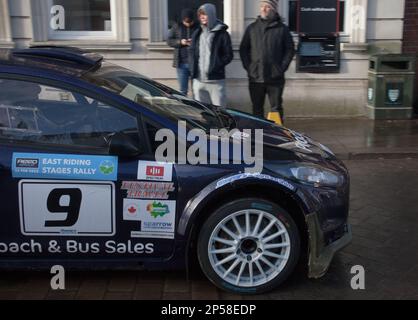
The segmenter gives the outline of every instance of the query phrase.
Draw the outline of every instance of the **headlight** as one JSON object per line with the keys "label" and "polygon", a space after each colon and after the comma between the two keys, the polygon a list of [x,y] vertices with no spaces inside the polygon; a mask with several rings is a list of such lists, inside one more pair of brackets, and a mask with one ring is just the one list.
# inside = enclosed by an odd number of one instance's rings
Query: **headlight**
{"label": "headlight", "polygon": [[319,186],[336,186],[340,184],[341,180],[340,176],[330,171],[313,167],[299,167],[290,169],[293,177],[300,181],[305,182]]}
{"label": "headlight", "polygon": [[266,168],[272,171],[289,179],[296,180],[300,182],[309,184],[318,187],[326,186],[331,187],[336,187],[342,184],[343,180],[343,176],[337,172],[317,166],[309,164],[300,163],[300,164],[277,165],[275,164],[266,164]]}

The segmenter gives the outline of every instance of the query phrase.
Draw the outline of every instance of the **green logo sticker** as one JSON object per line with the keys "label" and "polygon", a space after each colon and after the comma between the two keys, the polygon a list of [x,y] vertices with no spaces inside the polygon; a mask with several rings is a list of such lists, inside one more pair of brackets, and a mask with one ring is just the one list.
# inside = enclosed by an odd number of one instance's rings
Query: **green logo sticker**
{"label": "green logo sticker", "polygon": [[152,203],[147,205],[147,210],[150,214],[151,216],[155,218],[159,217],[163,217],[168,214],[171,213],[167,204],[162,204],[161,202],[157,202],[155,201]]}
{"label": "green logo sticker", "polygon": [[105,161],[101,163],[99,168],[102,174],[103,173],[105,175],[109,175],[113,173],[114,171],[114,166],[113,162],[109,161]]}

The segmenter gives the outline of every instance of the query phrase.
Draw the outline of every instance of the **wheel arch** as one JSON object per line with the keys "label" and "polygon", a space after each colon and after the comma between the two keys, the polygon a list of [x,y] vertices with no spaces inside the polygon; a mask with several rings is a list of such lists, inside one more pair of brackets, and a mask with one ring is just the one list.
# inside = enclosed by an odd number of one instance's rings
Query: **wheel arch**
{"label": "wheel arch", "polygon": [[[227,203],[244,198],[257,198],[273,202],[288,212],[294,220],[298,228],[301,238],[301,242],[302,256],[307,256],[309,241],[309,235],[306,220],[306,214],[302,204],[302,200],[297,197],[296,193],[290,191],[276,184],[266,183],[260,185],[260,181],[249,181],[251,182],[242,183],[236,186],[229,185],[218,190],[213,190],[204,197],[201,198],[199,204],[194,205],[190,202],[184,212],[182,218],[185,219],[185,214],[188,215],[187,225],[183,219],[182,230],[187,237],[186,248],[186,264],[189,268],[190,264],[195,260],[195,251],[197,239],[201,229],[208,217],[219,208]],[[188,208],[193,211],[187,213]]]}

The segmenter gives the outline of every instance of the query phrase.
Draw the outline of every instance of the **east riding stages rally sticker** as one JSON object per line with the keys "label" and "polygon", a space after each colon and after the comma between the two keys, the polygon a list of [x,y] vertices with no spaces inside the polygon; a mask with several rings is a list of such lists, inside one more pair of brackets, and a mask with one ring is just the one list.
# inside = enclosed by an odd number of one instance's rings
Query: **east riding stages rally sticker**
{"label": "east riding stages rally sticker", "polygon": [[109,181],[117,181],[118,167],[118,158],[111,156],[70,155],[58,154],[17,153],[13,153],[12,172],[14,178],[53,179],[74,180]]}

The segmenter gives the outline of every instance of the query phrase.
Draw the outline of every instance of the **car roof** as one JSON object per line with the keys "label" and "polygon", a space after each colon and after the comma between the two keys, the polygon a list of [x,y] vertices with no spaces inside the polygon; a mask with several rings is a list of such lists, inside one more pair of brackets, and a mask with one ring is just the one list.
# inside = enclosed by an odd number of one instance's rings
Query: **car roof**
{"label": "car roof", "polygon": [[27,67],[52,71],[67,75],[80,77],[86,73],[100,68],[104,57],[95,53],[87,52],[75,47],[57,46],[32,46],[32,47],[24,49],[0,50],[0,67],[3,65]]}

